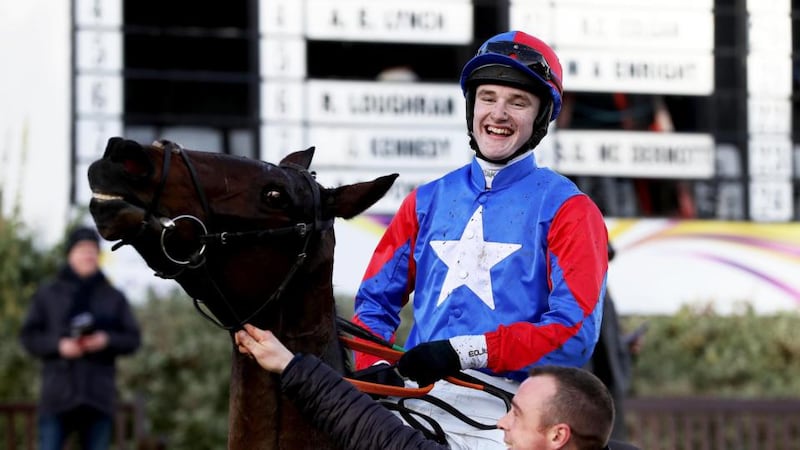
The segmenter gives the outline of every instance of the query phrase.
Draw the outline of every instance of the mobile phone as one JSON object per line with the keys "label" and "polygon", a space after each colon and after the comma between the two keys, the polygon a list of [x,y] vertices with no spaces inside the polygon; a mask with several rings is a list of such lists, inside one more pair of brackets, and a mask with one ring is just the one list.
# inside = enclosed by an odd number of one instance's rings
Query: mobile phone
{"label": "mobile phone", "polygon": [[635,329],[630,333],[625,336],[625,341],[629,344],[639,339],[648,331],[649,327],[649,323],[650,322],[646,321],[642,323]]}

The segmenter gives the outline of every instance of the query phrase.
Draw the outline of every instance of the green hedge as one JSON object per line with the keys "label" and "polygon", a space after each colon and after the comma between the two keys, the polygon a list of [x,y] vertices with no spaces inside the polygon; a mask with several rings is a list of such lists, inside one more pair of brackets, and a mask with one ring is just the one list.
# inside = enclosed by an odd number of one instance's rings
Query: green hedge
{"label": "green hedge", "polygon": [[38,373],[27,354],[19,345],[18,332],[26,311],[28,302],[41,280],[53,275],[56,270],[62,247],[46,250],[37,247],[35,236],[20,223],[15,217],[7,218],[0,215],[0,401],[24,399],[35,397],[38,392],[38,386],[29,381],[37,378]]}
{"label": "green hedge", "polygon": [[143,340],[141,349],[135,355],[120,359],[118,385],[124,398],[132,398],[136,395],[144,395],[149,421],[149,434],[164,438],[170,448],[179,449],[208,450],[226,448],[228,395],[232,346],[228,332],[217,328],[198,314],[185,294],[177,293],[167,298],[152,298],[142,305],[137,305],[136,312],[142,328]]}
{"label": "green hedge", "polygon": [[684,307],[674,315],[654,317],[626,317],[624,322],[629,329],[647,319],[651,323],[641,352],[636,360],[633,381],[633,394],[643,396],[703,395],[729,397],[798,397],[800,392],[800,313],[789,312],[766,315],[757,314],[744,303],[739,314],[721,316],[710,307]]}

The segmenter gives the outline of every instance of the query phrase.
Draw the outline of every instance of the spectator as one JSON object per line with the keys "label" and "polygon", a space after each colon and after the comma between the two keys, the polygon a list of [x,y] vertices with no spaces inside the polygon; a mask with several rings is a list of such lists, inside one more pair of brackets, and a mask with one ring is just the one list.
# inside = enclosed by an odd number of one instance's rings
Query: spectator
{"label": "spectator", "polygon": [[110,448],[116,399],[115,376],[115,361],[117,356],[134,352],[140,346],[140,333],[138,325],[124,294],[112,286],[99,268],[99,237],[94,229],[81,227],[70,232],[66,244],[66,262],[54,279],[41,285],[34,294],[21,330],[21,343],[27,351],[42,361],[40,397],[38,407],[39,450],[62,450],[66,441],[73,433],[77,433],[81,449],[100,450]]}
{"label": "spectator", "polygon": [[[594,203],[568,179],[535,163],[534,150],[558,115],[562,100],[562,68],[556,55],[546,43],[521,31],[508,31],[488,39],[462,70],[461,87],[466,99],[466,125],[475,156],[471,163],[419,187],[406,197],[376,248],[355,299],[354,321],[382,339],[392,341],[400,322],[400,312],[412,293],[414,322],[405,345],[410,349],[397,364],[401,374],[425,386],[463,369],[478,369],[494,384],[513,392],[532,367],[545,364],[582,367],[590,357],[598,337],[607,267],[607,233],[602,215]],[[452,447],[493,448],[502,446],[502,434],[495,431],[455,430],[448,425],[445,429]],[[433,392],[469,415],[485,413],[494,421],[506,411],[492,411],[468,396],[445,393],[447,382],[439,382]],[[356,369],[372,371],[374,364],[385,364],[377,358],[356,353]]]}

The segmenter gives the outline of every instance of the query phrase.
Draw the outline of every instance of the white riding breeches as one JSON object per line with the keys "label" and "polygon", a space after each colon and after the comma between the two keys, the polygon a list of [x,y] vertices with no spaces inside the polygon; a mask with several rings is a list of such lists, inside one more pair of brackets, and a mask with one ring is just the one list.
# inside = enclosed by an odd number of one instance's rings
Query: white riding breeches
{"label": "white riding breeches", "polygon": [[[439,424],[445,432],[447,440],[453,450],[485,450],[506,449],[503,439],[504,432],[498,429],[482,430],[464,422],[449,412],[427,401],[415,399],[408,399],[404,401],[406,407],[431,418]],[[443,380],[436,382],[434,387],[428,394],[441,400],[468,417],[482,424],[493,425],[507,412],[505,404],[501,399],[482,391],[457,385]],[[492,377],[477,371],[467,370],[466,373],[482,380],[513,394],[518,390],[519,383],[508,379]],[[407,387],[418,387],[414,382],[407,382]],[[391,397],[387,399],[395,403],[398,398]],[[423,420],[419,421],[424,424]]]}

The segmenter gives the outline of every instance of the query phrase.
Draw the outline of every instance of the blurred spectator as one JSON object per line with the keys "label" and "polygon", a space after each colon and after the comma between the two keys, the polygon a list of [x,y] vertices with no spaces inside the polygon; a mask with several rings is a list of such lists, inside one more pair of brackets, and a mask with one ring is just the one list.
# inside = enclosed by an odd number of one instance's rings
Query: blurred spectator
{"label": "blurred spectator", "polygon": [[28,352],[42,361],[40,398],[38,406],[39,450],[62,450],[66,441],[73,433],[77,433],[81,450],[107,450],[111,442],[116,397],[115,362],[117,356],[134,352],[140,346],[140,330],[125,295],[112,286],[99,268],[99,237],[94,229],[81,227],[70,232],[66,244],[66,262],[55,278],[41,285],[34,294],[21,330],[21,343]]}

